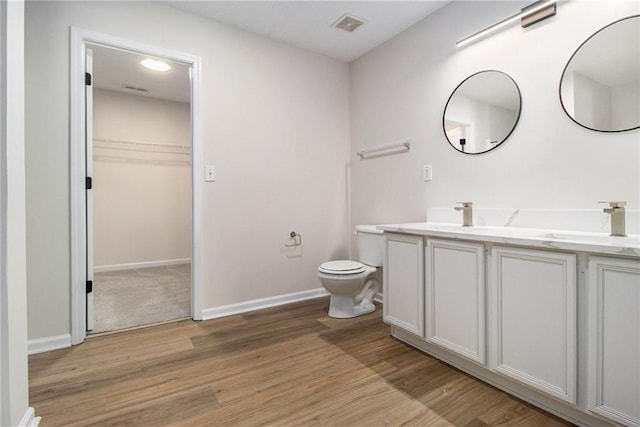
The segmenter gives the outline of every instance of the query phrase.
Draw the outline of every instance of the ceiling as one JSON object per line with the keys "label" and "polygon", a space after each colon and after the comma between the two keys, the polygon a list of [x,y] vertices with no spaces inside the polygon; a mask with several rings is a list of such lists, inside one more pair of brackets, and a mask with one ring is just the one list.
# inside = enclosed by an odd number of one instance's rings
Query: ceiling
{"label": "ceiling", "polygon": [[[171,69],[165,72],[151,71],[142,66],[140,62],[149,56],[117,49],[93,45],[88,47],[93,51],[93,85],[97,88],[138,95],[186,103],[190,101],[190,66],[167,60],[162,60],[171,65]],[[131,88],[144,89],[147,91],[136,90]]]}
{"label": "ceiling", "polygon": [[[397,35],[451,1],[419,0],[408,1],[400,0],[374,1],[316,1],[310,0],[286,1],[160,1],[173,7],[202,16],[227,25],[261,35],[285,43],[342,60],[350,62]],[[367,22],[351,33],[330,26],[346,13],[350,14]]]}
{"label": "ceiling", "polygon": [[[202,16],[227,25],[257,34],[291,45],[349,62],[354,60],[400,33],[451,1],[410,1],[398,0],[376,1],[315,1],[311,0],[289,1],[246,1],[242,0],[228,1],[170,1],[158,0],[169,6]],[[94,53],[94,86],[103,89],[181,102],[190,102],[189,66],[169,61],[172,67],[170,71],[162,73],[147,70],[139,64],[146,56],[131,52],[99,46],[92,46]],[[346,14],[365,20],[364,24],[351,33],[330,26]],[[146,89],[146,91],[128,89],[124,86]]]}

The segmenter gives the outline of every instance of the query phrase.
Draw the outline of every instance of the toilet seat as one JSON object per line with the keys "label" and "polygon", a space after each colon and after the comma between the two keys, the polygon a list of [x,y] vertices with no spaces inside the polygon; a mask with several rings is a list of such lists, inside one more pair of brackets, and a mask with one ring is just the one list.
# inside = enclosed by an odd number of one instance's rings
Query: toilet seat
{"label": "toilet seat", "polygon": [[349,275],[362,273],[366,270],[366,266],[360,262],[348,260],[339,260],[337,261],[332,261],[323,263],[319,268],[318,271],[322,273],[334,275]]}

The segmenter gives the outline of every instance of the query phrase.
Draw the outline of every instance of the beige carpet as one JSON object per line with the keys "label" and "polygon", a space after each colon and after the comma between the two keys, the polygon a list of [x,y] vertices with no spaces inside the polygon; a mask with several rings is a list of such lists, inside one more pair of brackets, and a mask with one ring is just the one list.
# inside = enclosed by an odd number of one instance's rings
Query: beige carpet
{"label": "beige carpet", "polygon": [[190,263],[180,265],[98,273],[94,274],[94,300],[95,326],[91,333],[97,333],[117,330],[182,318],[190,317],[191,282],[190,278],[191,272]]}

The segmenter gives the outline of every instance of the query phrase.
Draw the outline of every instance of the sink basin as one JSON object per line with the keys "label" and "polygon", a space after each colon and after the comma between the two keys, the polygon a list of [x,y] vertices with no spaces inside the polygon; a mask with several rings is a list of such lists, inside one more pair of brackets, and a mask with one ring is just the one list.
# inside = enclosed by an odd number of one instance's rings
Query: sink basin
{"label": "sink basin", "polygon": [[617,245],[626,244],[640,244],[640,236],[633,235],[624,237],[618,236],[612,236],[602,233],[585,233],[575,232],[571,233],[556,232],[552,232],[540,237],[557,240],[583,242],[597,244],[613,244]]}
{"label": "sink basin", "polygon": [[461,225],[456,224],[436,223],[426,223],[425,226],[426,229],[438,231],[469,231],[473,229],[473,226],[469,227],[464,227]]}
{"label": "sink basin", "polygon": [[540,235],[540,230],[522,228],[504,227],[485,226],[481,225],[471,226],[464,226],[456,224],[438,223],[425,223],[425,230],[463,233],[473,235],[482,235],[486,236],[490,235],[500,237],[532,237]]}

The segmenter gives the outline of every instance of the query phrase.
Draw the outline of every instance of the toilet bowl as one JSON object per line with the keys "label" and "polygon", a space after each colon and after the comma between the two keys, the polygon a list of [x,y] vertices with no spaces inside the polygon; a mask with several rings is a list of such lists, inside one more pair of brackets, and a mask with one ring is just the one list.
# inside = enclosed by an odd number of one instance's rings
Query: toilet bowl
{"label": "toilet bowl", "polygon": [[373,312],[375,308],[373,299],[379,289],[379,283],[376,277],[377,268],[382,266],[383,254],[383,242],[382,231],[377,230],[374,226],[356,226],[358,248],[360,261],[344,260],[330,261],[322,264],[318,270],[318,276],[323,286],[330,294],[329,316],[336,318],[351,318]]}

